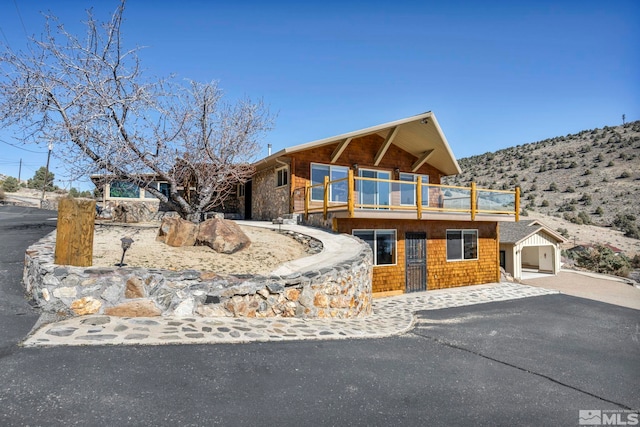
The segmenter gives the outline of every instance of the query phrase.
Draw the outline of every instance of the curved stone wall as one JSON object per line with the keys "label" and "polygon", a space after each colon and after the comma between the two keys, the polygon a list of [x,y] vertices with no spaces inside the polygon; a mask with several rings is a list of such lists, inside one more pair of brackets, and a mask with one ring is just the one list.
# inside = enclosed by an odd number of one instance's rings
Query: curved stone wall
{"label": "curved stone wall", "polygon": [[329,264],[327,254],[320,253],[304,259],[304,266],[296,269],[295,261],[282,266],[269,276],[246,275],[221,275],[211,272],[202,272],[193,270],[173,271],[132,267],[75,267],[54,264],[55,236],[53,232],[28,248],[25,255],[24,284],[26,291],[36,304],[45,311],[63,317],[90,314],[101,314],[128,317],[171,316],[210,316],[261,317],[344,318],[368,315],[371,311],[372,254],[369,246],[358,239],[340,234],[340,245],[344,248],[346,238],[353,249],[347,259]]}

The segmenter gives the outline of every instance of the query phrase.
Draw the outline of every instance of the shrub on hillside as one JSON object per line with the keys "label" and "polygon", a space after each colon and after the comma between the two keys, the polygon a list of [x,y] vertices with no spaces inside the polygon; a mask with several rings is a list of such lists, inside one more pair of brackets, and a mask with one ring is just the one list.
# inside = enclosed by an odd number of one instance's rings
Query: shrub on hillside
{"label": "shrub on hillside", "polygon": [[0,201],[4,201],[5,197],[4,189],[0,188]]}
{"label": "shrub on hillside", "polygon": [[611,224],[614,228],[618,229],[623,232],[625,236],[637,239],[640,239],[640,230],[636,223],[636,216],[632,214],[628,214],[618,213],[614,219]]}
{"label": "shrub on hillside", "polygon": [[7,177],[5,181],[4,181],[2,185],[2,189],[7,192],[17,192],[20,187],[19,183],[17,179],[13,177]]}
{"label": "shrub on hillside", "polygon": [[630,261],[627,257],[621,254],[617,255],[610,249],[602,245],[597,245],[577,254],[576,259],[576,265],[598,273],[613,274],[618,276],[627,277],[631,269]]}

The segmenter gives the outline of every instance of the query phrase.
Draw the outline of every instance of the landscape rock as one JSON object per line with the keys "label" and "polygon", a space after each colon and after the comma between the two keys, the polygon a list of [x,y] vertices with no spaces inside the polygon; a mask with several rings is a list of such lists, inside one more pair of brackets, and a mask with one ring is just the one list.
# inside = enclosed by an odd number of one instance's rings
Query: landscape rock
{"label": "landscape rock", "polygon": [[218,253],[231,254],[248,247],[251,243],[249,238],[235,222],[218,218],[212,218],[200,224],[196,240],[196,245],[207,246],[211,248]]}
{"label": "landscape rock", "polygon": [[198,225],[180,218],[164,217],[162,221],[157,238],[158,241],[161,241],[170,246],[176,247],[185,246],[192,246],[195,244],[198,233]]}
{"label": "landscape rock", "polygon": [[112,316],[127,317],[151,317],[160,316],[162,313],[152,300],[147,299],[143,300],[137,300],[126,302],[116,306],[104,308],[104,314]]}
{"label": "landscape rock", "polygon": [[88,296],[79,299],[72,302],[70,307],[76,315],[84,315],[93,314],[97,313],[100,309],[102,305],[100,301],[92,297]]}
{"label": "landscape rock", "polygon": [[125,294],[125,298],[130,299],[142,298],[146,296],[145,293],[145,289],[144,282],[139,278],[134,276],[129,278],[126,283]]}

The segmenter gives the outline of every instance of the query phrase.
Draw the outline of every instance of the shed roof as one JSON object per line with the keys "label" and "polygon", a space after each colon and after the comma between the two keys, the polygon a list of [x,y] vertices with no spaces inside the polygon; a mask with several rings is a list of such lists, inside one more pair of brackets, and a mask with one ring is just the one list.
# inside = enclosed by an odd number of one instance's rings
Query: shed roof
{"label": "shed roof", "polygon": [[419,159],[428,157],[428,163],[436,168],[445,175],[454,175],[462,172],[442,131],[433,112],[426,112],[421,114],[323,139],[286,148],[254,163],[257,170],[264,169],[277,163],[278,158],[294,153],[328,145],[345,142],[351,139],[373,134],[377,134],[386,139],[394,132],[391,143]]}

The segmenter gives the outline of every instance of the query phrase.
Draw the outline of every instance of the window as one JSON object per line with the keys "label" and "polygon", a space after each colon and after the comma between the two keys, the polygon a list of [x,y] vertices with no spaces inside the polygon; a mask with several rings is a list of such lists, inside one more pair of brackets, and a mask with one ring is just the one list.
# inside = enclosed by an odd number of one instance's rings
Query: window
{"label": "window", "polygon": [[[428,188],[429,179],[429,175],[419,175],[407,173],[400,173],[399,178],[400,181],[415,182],[420,178],[422,182],[422,206],[429,206],[429,186]],[[411,205],[415,206],[416,202],[415,200],[416,188],[416,184],[400,184],[401,205]]]}
{"label": "window", "polygon": [[238,184],[237,187],[237,196],[240,198],[245,196],[245,185],[243,184]]}
{"label": "window", "polygon": [[110,184],[109,197],[118,198],[140,198],[140,188],[136,185],[130,182],[120,181],[115,181]]}
{"label": "window", "polygon": [[[166,182],[153,182],[149,184],[149,187],[155,189],[168,198],[169,198],[169,184]],[[146,189],[145,188],[144,194],[144,198],[156,199],[156,197],[150,192]]]}
{"label": "window", "polygon": [[160,182],[159,185],[158,189],[160,192],[161,193],[167,197],[169,197],[170,193],[169,184],[165,182]]}
{"label": "window", "polygon": [[446,230],[447,244],[447,261],[466,260],[474,260],[478,258],[478,230]]}
{"label": "window", "polygon": [[374,259],[374,265],[392,265],[396,264],[396,230],[353,230],[352,234],[357,237],[368,243],[372,250]]}
{"label": "window", "polygon": [[[364,208],[376,209],[380,206],[388,206],[390,198],[390,183],[385,181],[358,180],[358,190],[360,194],[360,203],[367,206]],[[383,180],[390,180],[391,177],[390,172],[386,171],[359,169],[359,176],[365,178],[371,178]]]}
{"label": "window", "polygon": [[[348,174],[348,167],[330,165],[316,164],[311,164],[311,185],[323,184],[325,176],[329,176],[329,181],[334,181],[347,178]],[[329,185],[329,200],[335,202],[340,202],[347,203],[348,189],[347,181],[345,180]],[[322,186],[312,188],[311,194],[311,201],[324,201],[324,190]]]}
{"label": "window", "polygon": [[277,179],[276,182],[276,186],[279,187],[284,186],[288,184],[288,169],[287,167],[283,167],[276,170]]}

